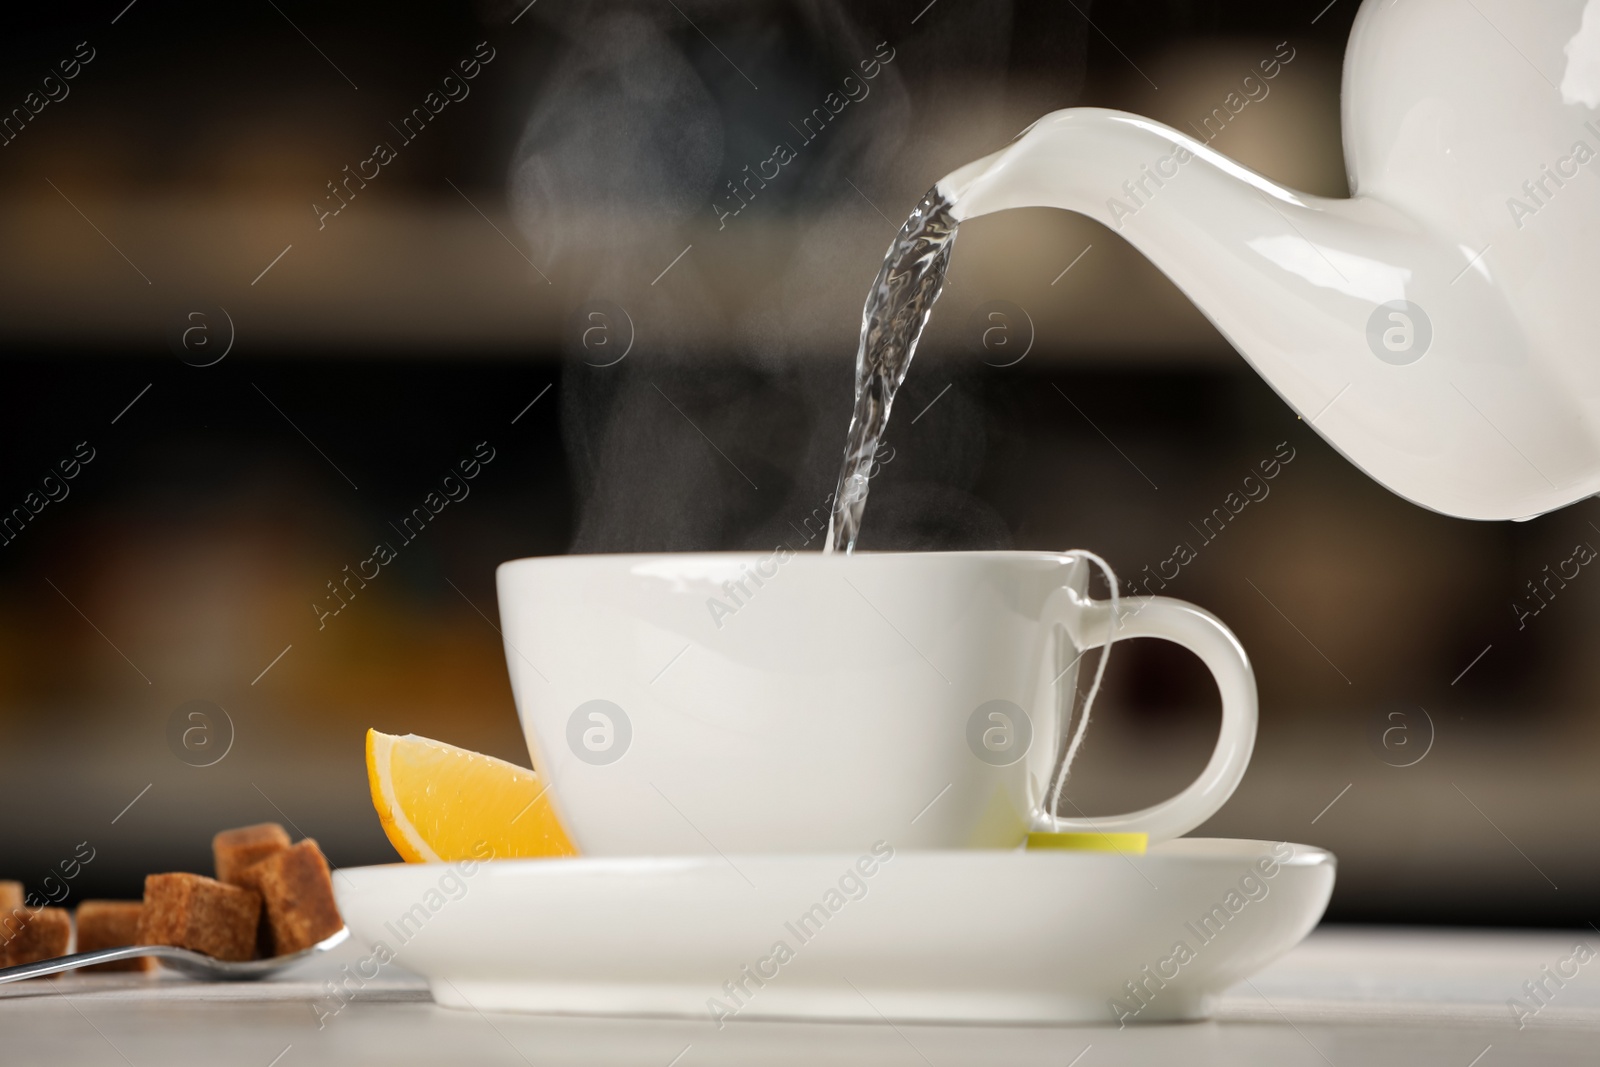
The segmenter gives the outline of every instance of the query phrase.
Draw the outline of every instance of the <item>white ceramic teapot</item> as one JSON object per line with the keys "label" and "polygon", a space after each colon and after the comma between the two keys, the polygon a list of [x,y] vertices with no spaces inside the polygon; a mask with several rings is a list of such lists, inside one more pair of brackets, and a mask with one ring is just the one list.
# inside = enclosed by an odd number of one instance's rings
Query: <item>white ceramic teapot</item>
{"label": "white ceramic teapot", "polygon": [[1021,206],[1055,206],[1083,213],[1113,227],[1168,275],[1301,416],[1368,475],[1411,501],[1453,516],[1481,519],[1530,518],[1600,492],[1600,235],[1600,0],[1367,0],[1356,17],[1343,72],[1343,136],[1351,199],[1306,195],[1263,178],[1178,131],[1124,112],[1072,108],[1047,115],[1006,148],[954,172],[939,183],[959,220]]}

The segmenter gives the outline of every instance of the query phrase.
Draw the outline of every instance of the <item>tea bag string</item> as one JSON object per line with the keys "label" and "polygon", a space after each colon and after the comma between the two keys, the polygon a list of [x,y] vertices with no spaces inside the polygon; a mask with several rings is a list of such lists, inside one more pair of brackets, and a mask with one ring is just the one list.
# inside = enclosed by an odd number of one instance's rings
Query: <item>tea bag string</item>
{"label": "tea bag string", "polygon": [[1092,562],[1099,567],[1110,589],[1109,603],[1110,609],[1106,636],[1091,685],[1086,695],[1081,713],[1068,741],[1050,792],[1050,813],[1052,829],[1058,833],[1060,828],[1059,804],[1070,769],[1086,732],[1093,704],[1100,689],[1120,618],[1120,596],[1117,578],[1109,564],[1097,554],[1079,549],[1068,553]]}

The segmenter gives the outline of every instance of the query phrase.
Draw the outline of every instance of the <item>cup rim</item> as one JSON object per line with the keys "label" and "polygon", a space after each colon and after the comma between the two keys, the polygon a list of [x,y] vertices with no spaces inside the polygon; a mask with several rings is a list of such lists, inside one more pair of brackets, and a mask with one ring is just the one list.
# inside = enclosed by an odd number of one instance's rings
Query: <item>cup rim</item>
{"label": "cup rim", "polygon": [[[872,559],[897,561],[955,559],[967,562],[1044,562],[1071,563],[1083,559],[1078,550],[1042,550],[1038,549],[910,552],[898,551],[857,551],[849,553],[825,553],[818,550],[790,548],[792,562],[803,557],[812,564],[844,566],[853,560]],[[766,559],[787,545],[780,545],[767,550],[600,553],[574,553],[520,557],[497,564],[497,571],[510,568],[525,569],[535,566],[573,565],[671,560],[695,561],[700,560],[745,561]]]}

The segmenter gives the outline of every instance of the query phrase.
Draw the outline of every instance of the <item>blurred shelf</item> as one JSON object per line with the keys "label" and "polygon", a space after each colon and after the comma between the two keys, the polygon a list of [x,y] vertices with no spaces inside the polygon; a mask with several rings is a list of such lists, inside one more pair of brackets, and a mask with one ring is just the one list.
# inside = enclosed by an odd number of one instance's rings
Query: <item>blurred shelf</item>
{"label": "blurred shelf", "polygon": [[[518,355],[580,346],[587,302],[604,299],[625,309],[642,353],[661,348],[847,360],[855,347],[861,300],[893,228],[864,203],[805,221],[744,220],[724,238],[709,226],[670,273],[651,283],[683,248],[664,235],[651,255],[579,249],[552,266],[537,241],[524,237],[491,193],[473,192],[472,202],[357,200],[319,231],[309,206],[247,199],[146,198],[78,193],[70,204],[46,188],[41,196],[0,201],[0,341],[6,349],[162,346],[193,310],[220,305],[233,320],[239,350],[285,354],[333,349],[355,353],[440,352]],[[966,344],[980,306],[1001,298],[1027,312],[1014,326],[1032,337],[1035,362],[1230,362],[1234,351],[1158,271],[1113,233],[1080,217],[1040,209],[974,221],[964,233],[927,344]],[[577,217],[562,228],[581,233],[587,224]],[[1080,253],[1087,265],[1062,277]]]}

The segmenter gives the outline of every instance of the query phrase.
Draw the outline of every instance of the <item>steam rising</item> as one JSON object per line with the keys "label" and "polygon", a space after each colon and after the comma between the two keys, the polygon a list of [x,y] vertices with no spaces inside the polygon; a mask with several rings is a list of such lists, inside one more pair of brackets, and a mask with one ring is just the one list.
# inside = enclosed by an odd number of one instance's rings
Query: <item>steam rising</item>
{"label": "steam rising", "polygon": [[[861,303],[889,239],[928,181],[1016,132],[973,100],[1001,101],[1001,76],[1013,31],[1008,7],[930,13],[913,26],[900,6],[807,2],[749,7],[719,0],[678,0],[677,4],[538,5],[529,12],[565,36],[538,88],[510,173],[510,201],[532,257],[553,281],[553,297],[574,310],[599,301],[622,307],[636,332],[629,358],[608,367],[571,341],[561,389],[563,431],[579,505],[574,552],[821,548],[812,515],[828,516],[853,396],[852,358]],[[974,359],[942,371],[935,328],[922,361],[954,386],[930,418],[888,434],[900,459],[878,478],[861,548],[980,547],[1006,543],[1005,525],[969,492],[981,469],[984,421],[963,380],[984,367]],[[1081,35],[1062,33],[1070,81],[1075,81]],[[706,352],[707,323],[726,344]],[[593,326],[575,321],[574,340]]]}

